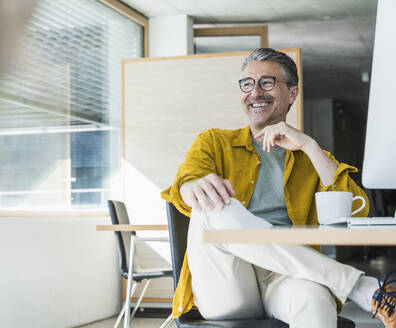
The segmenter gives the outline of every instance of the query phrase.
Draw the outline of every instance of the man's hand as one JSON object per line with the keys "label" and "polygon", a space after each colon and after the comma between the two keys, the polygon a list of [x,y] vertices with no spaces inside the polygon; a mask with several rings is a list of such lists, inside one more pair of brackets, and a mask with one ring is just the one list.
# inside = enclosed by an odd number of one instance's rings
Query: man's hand
{"label": "man's hand", "polygon": [[186,182],[180,188],[180,193],[183,200],[187,205],[199,211],[203,208],[210,211],[214,209],[214,204],[218,209],[222,209],[226,205],[230,203],[230,199],[235,193],[231,182],[222,178],[215,174],[210,174],[200,179]]}
{"label": "man's hand", "polygon": [[279,123],[272,125],[267,126],[259,132],[254,135],[254,138],[260,141],[262,140],[263,150],[269,152],[271,151],[272,147],[277,146],[290,150],[301,150],[305,151],[311,144],[315,142],[311,137],[296,129],[284,122],[279,122]]}
{"label": "man's hand", "polygon": [[322,150],[318,143],[314,139],[289,125],[284,122],[280,122],[266,127],[253,136],[258,140],[262,140],[263,146],[263,150],[270,152],[272,147],[277,146],[290,150],[302,150],[307,154],[316,170],[322,182],[326,186],[332,184],[336,171],[338,167],[336,163],[327,156]]}

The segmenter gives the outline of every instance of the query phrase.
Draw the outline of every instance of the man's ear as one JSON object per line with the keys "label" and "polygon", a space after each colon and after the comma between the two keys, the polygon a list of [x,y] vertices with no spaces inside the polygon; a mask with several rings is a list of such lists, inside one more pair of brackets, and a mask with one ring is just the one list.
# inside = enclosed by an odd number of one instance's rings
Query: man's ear
{"label": "man's ear", "polygon": [[298,97],[299,92],[299,88],[298,86],[294,86],[289,89],[290,93],[289,98],[289,104],[293,104],[297,97]]}

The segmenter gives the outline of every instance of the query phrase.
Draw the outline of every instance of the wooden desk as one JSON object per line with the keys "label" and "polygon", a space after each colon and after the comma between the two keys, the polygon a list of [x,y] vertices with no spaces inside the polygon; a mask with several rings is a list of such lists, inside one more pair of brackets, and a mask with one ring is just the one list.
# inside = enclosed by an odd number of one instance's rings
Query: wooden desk
{"label": "wooden desk", "polygon": [[292,227],[275,227],[266,229],[244,230],[205,230],[203,233],[203,242],[208,243],[263,243],[286,244],[332,245],[396,245],[396,226],[366,227],[359,227],[349,228],[345,226],[294,226]]}
{"label": "wooden desk", "polygon": [[123,231],[121,232],[129,231],[160,230],[168,230],[168,225],[136,225],[120,224],[118,225],[97,225],[96,228],[97,231]]}

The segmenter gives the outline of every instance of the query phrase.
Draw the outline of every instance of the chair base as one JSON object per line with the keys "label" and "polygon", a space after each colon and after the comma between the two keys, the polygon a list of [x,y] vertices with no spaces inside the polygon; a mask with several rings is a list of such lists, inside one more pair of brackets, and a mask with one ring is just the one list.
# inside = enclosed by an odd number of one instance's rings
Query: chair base
{"label": "chair base", "polygon": [[[129,318],[129,322],[132,320],[135,315],[136,312],[140,306],[143,297],[146,291],[151,280],[152,279],[148,279],[146,282],[137,302]],[[114,324],[113,328],[117,328],[125,312],[125,316],[124,320],[126,320],[126,310],[127,304],[130,304],[130,302],[125,301],[122,309],[116,320],[115,324]],[[140,282],[134,282],[130,288],[130,292],[131,296],[129,297],[132,297]]]}
{"label": "chair base", "polygon": [[174,320],[171,315],[166,319],[166,321],[159,327],[162,328],[168,328],[168,326],[172,323],[173,323]]}

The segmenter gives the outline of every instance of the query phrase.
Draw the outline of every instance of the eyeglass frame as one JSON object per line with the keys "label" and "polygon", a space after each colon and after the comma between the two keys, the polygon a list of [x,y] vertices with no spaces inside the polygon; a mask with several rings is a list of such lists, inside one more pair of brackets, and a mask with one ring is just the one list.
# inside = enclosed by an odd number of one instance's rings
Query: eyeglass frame
{"label": "eyeglass frame", "polygon": [[[276,82],[276,78],[275,76],[271,76],[263,75],[257,81],[259,86],[261,90],[266,91],[272,91],[275,86]],[[246,77],[239,80],[238,79],[239,86],[242,92],[247,93],[248,93],[255,89],[254,88],[256,83],[256,80],[250,77]],[[264,78],[271,78],[273,81],[273,86],[269,89],[267,90],[262,87],[260,81]],[[253,80],[253,82],[254,82],[251,90],[247,91],[242,90],[242,85],[240,84],[246,80]]]}

